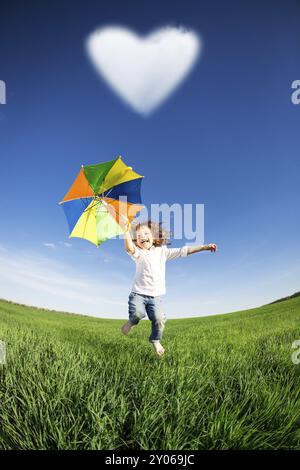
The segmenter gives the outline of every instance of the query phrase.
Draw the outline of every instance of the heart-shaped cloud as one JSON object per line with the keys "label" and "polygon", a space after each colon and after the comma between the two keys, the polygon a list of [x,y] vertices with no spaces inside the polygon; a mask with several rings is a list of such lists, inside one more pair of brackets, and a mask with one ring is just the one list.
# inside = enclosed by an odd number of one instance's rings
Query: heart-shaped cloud
{"label": "heart-shaped cloud", "polygon": [[140,38],[125,27],[110,26],[95,31],[88,36],[86,45],[90,59],[102,76],[119,96],[136,111],[143,114],[149,114],[173,92],[186,76],[191,69],[200,51],[200,40],[195,33],[182,28],[170,27],[165,27],[155,31],[146,38]]}

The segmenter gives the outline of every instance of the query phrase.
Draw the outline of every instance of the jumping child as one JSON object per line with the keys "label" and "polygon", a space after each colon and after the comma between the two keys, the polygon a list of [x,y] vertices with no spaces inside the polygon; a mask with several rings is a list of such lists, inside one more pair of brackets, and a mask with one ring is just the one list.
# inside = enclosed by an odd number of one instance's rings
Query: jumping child
{"label": "jumping child", "polygon": [[166,261],[174,259],[207,250],[213,252],[217,251],[217,245],[213,244],[194,246],[184,246],[180,248],[167,248],[167,233],[161,226],[161,225],[151,221],[147,221],[142,223],[137,224],[134,228],[133,238],[131,237],[129,224],[126,225],[124,233],[125,250],[136,263],[136,272],[131,292],[128,299],[129,311],[129,319],[123,326],[121,330],[124,335],[128,334],[132,327],[138,324],[141,319],[145,317],[146,312],[152,324],[151,334],[149,340],[152,344],[157,355],[162,356],[165,351],[160,342],[163,332],[166,320],[164,312],[163,314],[161,296],[166,293],[165,284],[165,267]]}

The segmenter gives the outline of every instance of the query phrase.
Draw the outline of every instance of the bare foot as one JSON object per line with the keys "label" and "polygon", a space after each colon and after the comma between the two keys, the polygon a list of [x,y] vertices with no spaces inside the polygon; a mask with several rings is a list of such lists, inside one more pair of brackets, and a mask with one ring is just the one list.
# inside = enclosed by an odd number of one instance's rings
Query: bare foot
{"label": "bare foot", "polygon": [[159,341],[155,342],[153,342],[153,347],[155,351],[158,356],[162,356],[164,354],[165,350]]}
{"label": "bare foot", "polygon": [[129,332],[134,325],[129,321],[128,321],[122,326],[121,331],[124,335],[128,335]]}

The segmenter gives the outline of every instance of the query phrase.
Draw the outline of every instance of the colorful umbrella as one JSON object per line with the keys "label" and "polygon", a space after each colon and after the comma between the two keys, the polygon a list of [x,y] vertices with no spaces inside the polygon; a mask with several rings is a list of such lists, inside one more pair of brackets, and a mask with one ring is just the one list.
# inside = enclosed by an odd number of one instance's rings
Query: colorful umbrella
{"label": "colorful umbrella", "polygon": [[143,176],[139,175],[123,162],[121,156],[116,159],[94,165],[82,166],[73,184],[61,202],[69,225],[70,237],[78,237],[86,239],[98,246],[104,241],[123,233],[124,222],[128,220],[131,222],[139,211],[142,210],[140,189]]}

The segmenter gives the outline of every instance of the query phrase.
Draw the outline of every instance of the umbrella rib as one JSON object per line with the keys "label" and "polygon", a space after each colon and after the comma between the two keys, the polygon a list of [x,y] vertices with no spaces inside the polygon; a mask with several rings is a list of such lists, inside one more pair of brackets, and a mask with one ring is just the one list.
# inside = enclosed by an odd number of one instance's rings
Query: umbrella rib
{"label": "umbrella rib", "polygon": [[104,192],[102,193],[102,197],[107,197],[108,197],[108,196],[114,188],[114,185],[113,187],[109,189],[106,195],[104,196]]}
{"label": "umbrella rib", "polygon": [[109,205],[116,214],[125,219],[125,216],[119,213],[114,206],[113,206],[108,203],[105,204]]}
{"label": "umbrella rib", "polygon": [[84,212],[88,211],[92,209],[96,206],[101,202],[103,205],[101,198],[97,196],[95,196],[94,199],[91,204],[93,205],[89,205],[85,208]]}
{"label": "umbrella rib", "polygon": [[83,200],[88,198],[80,198],[85,206],[86,209],[88,207],[90,203],[86,202],[87,201]]}
{"label": "umbrella rib", "polygon": [[[88,211],[95,207],[97,203],[97,201],[94,205],[93,202],[89,203],[93,205],[88,205],[84,210],[84,212]],[[94,200],[95,202],[95,197]]]}
{"label": "umbrella rib", "polygon": [[[104,195],[105,191],[101,193],[102,197],[106,197],[108,197],[108,196],[113,189],[120,184],[123,184],[121,183],[117,184],[115,184],[115,185],[111,187],[105,195],[105,196]],[[130,179],[129,181],[125,181],[125,183],[131,181]],[[134,178],[137,179],[141,179],[139,178]],[[103,183],[105,180],[104,178],[104,180]]]}
{"label": "umbrella rib", "polygon": [[[101,182],[100,185],[99,190],[101,186],[103,186],[108,174],[109,174],[112,169],[114,166],[116,162],[119,158],[120,158],[122,157],[118,157],[118,158],[114,160],[114,162],[112,166],[108,171]],[[100,176],[98,180],[97,186],[98,186],[100,178],[102,177]],[[103,194],[102,192],[101,194]]]}
{"label": "umbrella rib", "polygon": [[[110,206],[114,212],[125,220],[126,220],[126,217],[115,209],[115,207],[109,203],[105,203]],[[136,204],[131,204],[134,205]],[[128,220],[128,217],[127,218]]]}

